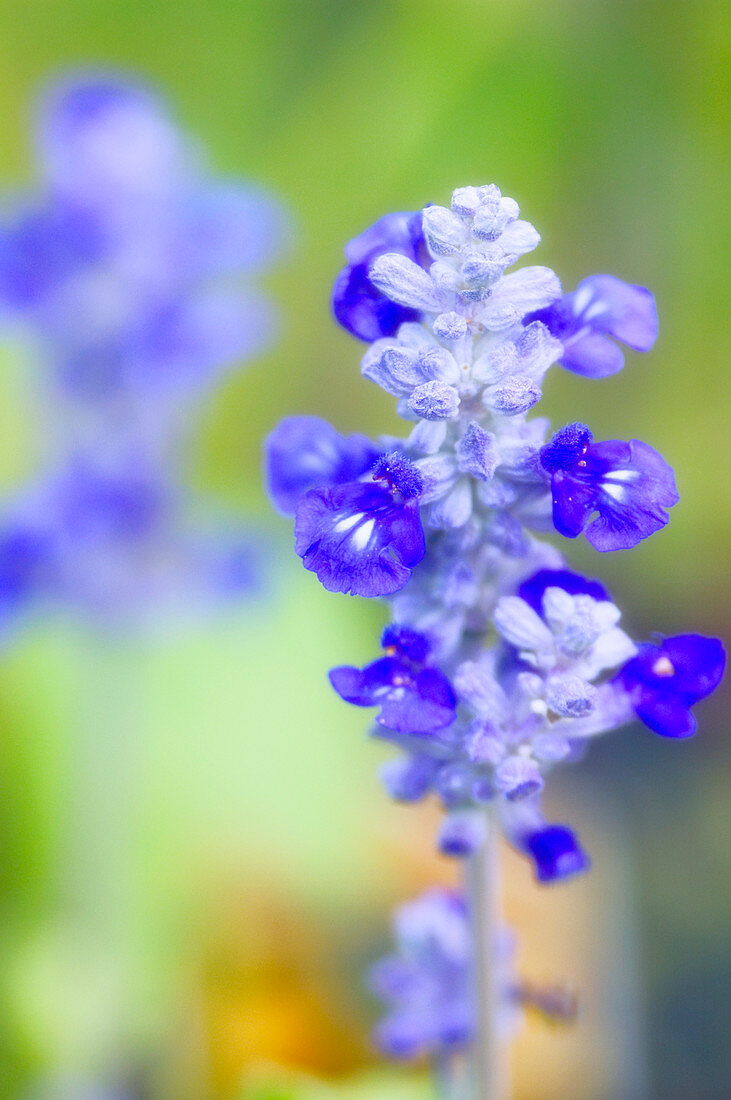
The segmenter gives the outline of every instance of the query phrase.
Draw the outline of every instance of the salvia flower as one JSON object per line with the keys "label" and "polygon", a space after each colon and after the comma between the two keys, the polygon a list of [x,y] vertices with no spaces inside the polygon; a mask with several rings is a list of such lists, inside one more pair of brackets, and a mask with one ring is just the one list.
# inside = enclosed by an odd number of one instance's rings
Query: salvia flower
{"label": "salvia flower", "polygon": [[[394,915],[393,925],[396,953],[383,958],[370,970],[369,981],[372,991],[387,1004],[387,1012],[377,1026],[374,1037],[378,1046],[390,1056],[408,1060],[422,1054],[438,1054],[461,1048],[470,1043],[474,1030],[471,983],[472,948],[468,909],[461,895],[442,889],[434,889],[401,906]],[[501,930],[496,948],[496,956],[501,971],[502,999],[500,1029],[508,1032],[516,1024],[518,989],[511,966],[514,947],[512,937],[507,930]]]}
{"label": "salvia flower", "polygon": [[[162,100],[138,81],[110,73],[81,73],[54,82],[42,96],[34,135],[40,181],[36,192],[6,205],[0,222],[0,317],[32,341],[42,367],[50,458],[20,499],[9,504],[0,529],[0,587],[3,621],[44,602],[72,603],[105,617],[149,611],[158,600],[177,603],[249,589],[257,563],[249,551],[256,539],[241,531],[222,534],[218,517],[192,524],[187,517],[192,510],[208,512],[205,501],[195,502],[185,488],[181,444],[189,432],[193,402],[228,368],[266,346],[276,329],[273,308],[255,286],[253,275],[279,255],[285,232],[284,212],[269,195],[237,181],[216,180],[206,169],[199,149],[176,124]],[[359,474],[377,455],[369,451],[366,463],[353,462]]]}
{"label": "salvia flower", "polygon": [[581,847],[573,831],[565,825],[548,825],[543,828],[525,834],[522,838],[522,845],[526,853],[534,860],[536,877],[540,883],[554,882],[574,875],[587,869],[589,865],[588,857]]}
{"label": "salvia flower", "polygon": [[361,670],[346,666],[335,668],[330,673],[330,680],[337,693],[346,701],[359,706],[380,705],[379,723],[397,732],[414,734],[429,733],[447,726],[454,719],[457,699],[447,678],[439,669],[427,664],[431,648],[428,639],[423,635],[402,627],[390,626],[385,629],[382,641],[387,656]]}
{"label": "salvia flower", "polygon": [[585,424],[573,423],[561,428],[540,452],[540,464],[551,477],[553,519],[556,529],[566,537],[577,537],[583,530],[588,540],[597,550],[606,551],[630,548],[668,523],[667,509],[676,504],[679,499],[672,470],[657,451],[639,440],[594,443],[592,434]]}
{"label": "salvia flower", "polygon": [[658,644],[647,644],[640,647],[638,653],[618,672],[617,681],[629,694],[634,711],[638,718],[653,731],[665,737],[680,738],[691,736],[696,731],[696,721],[689,708],[712,693],[721,681],[725,666],[725,653],[719,640],[695,634],[685,634],[666,638]]}
{"label": "salvia flower", "polygon": [[606,377],[621,370],[624,364],[624,355],[612,338],[638,351],[645,352],[651,349],[657,337],[658,323],[654,298],[646,288],[629,284],[609,275],[595,275],[583,280],[576,290],[534,314],[564,346],[560,364],[575,373],[594,378]]}
{"label": "salvia flower", "polygon": [[391,451],[377,460],[367,480],[348,482],[326,490],[313,489],[306,492],[297,505],[295,519],[295,548],[306,568],[315,572],[326,590],[365,596],[384,595],[400,589],[409,578],[414,567],[424,555],[425,544],[418,506],[418,499],[423,488],[423,479],[417,467],[403,454]]}
{"label": "salvia flower", "polygon": [[[376,441],[380,454],[367,469],[366,449],[320,427],[312,434],[330,440],[326,459],[306,440],[298,453],[275,431],[268,450],[269,481],[277,505],[290,485],[297,551],[328,589],[391,598],[385,656],[362,669],[338,668],[330,675],[336,691],[353,705],[380,708],[371,733],[399,750],[381,773],[389,795],[409,803],[433,794],[447,811],[437,842],[443,853],[465,858],[481,847],[488,806],[509,840],[531,861],[539,882],[556,882],[585,870],[589,860],[569,825],[548,823],[541,809],[542,792],[553,768],[578,758],[592,739],[640,718],[660,734],[683,737],[694,728],[690,707],[716,687],[724,664],[720,642],[689,635],[654,645],[637,644],[621,627],[620,612],[602,583],[569,570],[561,552],[541,538],[549,532],[572,538],[582,533],[600,551],[628,549],[664,526],[678,497],[671,466],[642,440],[595,442],[587,425],[570,422],[549,438],[548,421],[533,414],[553,364],[597,378],[619,369],[624,358],[615,341],[643,351],[652,347],[658,327],[651,293],[607,275],[591,276],[566,296],[554,271],[537,265],[509,269],[538,246],[540,237],[512,200],[491,186],[457,188],[449,206],[427,205],[418,220],[402,214],[385,219],[355,242],[336,289],[346,327],[356,315],[370,318],[361,374],[396,399],[396,411],[406,424],[404,438]],[[372,321],[385,302],[409,314],[390,313],[387,325]]]}

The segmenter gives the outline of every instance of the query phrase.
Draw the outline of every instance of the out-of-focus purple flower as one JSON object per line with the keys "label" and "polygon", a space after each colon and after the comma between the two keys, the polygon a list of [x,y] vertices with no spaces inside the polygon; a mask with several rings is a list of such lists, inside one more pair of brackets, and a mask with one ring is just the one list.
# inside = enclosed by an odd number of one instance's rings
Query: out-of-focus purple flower
{"label": "out-of-focus purple flower", "polygon": [[522,837],[521,845],[526,854],[533,859],[536,877],[539,882],[546,883],[559,881],[573,876],[587,869],[590,863],[588,856],[581,847],[575,834],[567,825],[547,825]]}
{"label": "out-of-focus purple flower", "polygon": [[419,312],[391,301],[371,281],[369,267],[375,259],[387,253],[398,253],[417,263],[423,259],[428,263],[429,257],[425,250],[421,212],[388,214],[348,243],[345,250],[348,263],[339,273],[333,289],[332,306],[335,319],[350,333],[367,342],[394,334],[402,323],[416,319]]}
{"label": "out-of-focus purple flower", "polygon": [[565,348],[560,364],[577,374],[597,378],[605,377],[620,371],[624,364],[624,355],[611,337],[641,352],[649,351],[657,339],[658,323],[654,297],[646,288],[626,283],[610,275],[595,275],[584,279],[574,292],[564,296],[551,305],[532,314],[529,319],[542,321]]}
{"label": "out-of-focus purple flower", "polygon": [[669,738],[686,738],[696,731],[696,721],[689,708],[712,693],[719,684],[724,672],[726,657],[721,640],[694,634],[685,634],[667,638],[658,644],[641,645],[638,653],[620,671],[615,679],[629,694],[637,717],[654,732]]}
{"label": "out-of-focus purple flower", "polygon": [[122,76],[76,75],[54,84],[42,100],[37,143],[45,190],[39,198],[6,215],[0,227],[0,312],[23,319],[41,340],[58,381],[76,399],[98,399],[149,385],[168,390],[199,388],[225,366],[261,350],[276,327],[272,304],[243,283],[255,268],[267,266],[278,252],[285,232],[284,218],[276,203],[260,191],[205,177],[187,135],[178,130],[161,102],[148,89]]}
{"label": "out-of-focus purple flower", "polygon": [[[462,1048],[470,1042],[474,1031],[472,976],[473,949],[468,908],[461,895],[442,889],[433,889],[399,908],[392,919],[396,952],[380,960],[370,971],[369,983],[372,990],[387,1006],[386,1014],[376,1027],[374,1038],[380,1049],[388,1056],[409,1059],[425,1054],[439,1054]],[[514,939],[508,928],[497,931],[494,953],[501,995],[497,1025],[500,1033],[510,1032],[517,1021],[517,1006],[522,998],[521,989],[513,974]]]}
{"label": "out-of-focus purple flower", "polygon": [[163,105],[153,92],[134,80],[107,73],[71,74],[48,89],[42,100],[37,135],[38,151],[45,178],[53,190],[80,205],[93,207],[133,199],[147,202],[165,193],[171,182],[189,170],[192,152]]}
{"label": "out-of-focus purple flower", "polygon": [[346,437],[342,436],[327,422],[317,417],[286,417],[268,436],[264,446],[267,487],[272,500],[280,512],[286,515],[294,514],[297,504],[305,493],[311,489],[326,489],[347,482],[355,481],[373,467],[382,450],[364,436],[356,434]]}
{"label": "out-of-focus purple flower", "polygon": [[297,505],[295,521],[295,548],[306,568],[314,571],[327,590],[371,597],[389,594],[403,587],[415,566],[424,555],[425,544],[417,500],[424,485],[417,467],[401,454],[394,452],[379,459],[373,471],[374,481],[348,483],[329,489],[308,491]]}
{"label": "out-of-focus purple flower", "polygon": [[381,641],[387,656],[361,670],[347,666],[336,667],[329,673],[332,686],[344,700],[358,706],[381,706],[377,722],[396,732],[415,734],[427,734],[447,726],[455,717],[456,699],[449,680],[439,669],[428,664],[430,645],[425,635],[391,624],[385,630]]}
{"label": "out-of-focus purple flower", "polygon": [[52,572],[53,550],[53,534],[41,518],[28,515],[7,519],[0,529],[0,640],[4,640],[5,632],[12,627],[18,617],[48,586]]}
{"label": "out-of-focus purple flower", "polygon": [[[679,500],[672,469],[657,451],[639,440],[594,443],[592,434],[585,424],[573,423],[559,429],[540,453],[541,466],[551,477],[554,526],[565,537],[576,537],[584,530],[589,542],[599,551],[628,549],[668,523],[667,510]],[[600,514],[590,521],[593,512]]]}
{"label": "out-of-focus purple flower", "polygon": [[53,83],[42,97],[35,137],[43,189],[19,202],[6,203],[0,223],[0,317],[19,324],[31,336],[46,372],[55,422],[48,425],[57,459],[27,491],[24,505],[7,509],[5,559],[0,561],[0,602],[7,615],[37,601],[75,603],[105,616],[147,611],[161,599],[199,598],[207,585],[218,594],[250,589],[253,575],[245,538],[216,540],[217,529],[191,531],[182,503],[185,491],[180,481],[181,448],[191,417],[191,396],[200,393],[222,370],[263,348],[276,327],[273,306],[249,284],[251,274],[277,256],[285,233],[285,219],[277,203],[258,189],[209,177],[194,142],[176,125],[162,100],[138,81],[112,73],[76,73]]}
{"label": "out-of-focus purple flower", "polygon": [[472,1033],[472,1015],[470,995],[470,964],[472,951],[467,910],[462,898],[443,890],[433,890],[396,910],[393,929],[398,952],[383,959],[373,967],[369,975],[371,988],[390,1008],[376,1028],[375,1042],[388,1056],[411,1059],[421,1053],[464,1046]]}

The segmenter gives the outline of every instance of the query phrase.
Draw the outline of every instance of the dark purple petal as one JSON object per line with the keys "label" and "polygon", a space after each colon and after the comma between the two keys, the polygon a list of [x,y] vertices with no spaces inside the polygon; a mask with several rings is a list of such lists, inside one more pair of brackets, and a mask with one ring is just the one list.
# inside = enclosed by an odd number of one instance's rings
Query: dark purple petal
{"label": "dark purple petal", "polygon": [[293,514],[300,499],[308,490],[316,488],[329,488],[344,482],[354,481],[373,466],[380,453],[379,449],[365,437],[357,434],[344,438],[327,422],[317,417],[286,417],[266,439],[264,447],[266,480],[269,493],[276,507],[284,514]]}
{"label": "dark purple petal", "polygon": [[374,484],[354,482],[324,490],[310,490],[298,503],[295,522],[295,547],[306,568],[316,573],[326,590],[372,597],[386,595],[401,589],[411,575],[412,568],[425,554],[425,542],[416,501],[395,502],[390,491]]}
{"label": "dark purple petal", "polygon": [[662,643],[662,651],[669,659],[675,670],[674,681],[675,689],[688,704],[693,704],[706,697],[714,691],[721,681],[725,667],[726,657],[723,645],[719,639],[691,633],[667,638]]}
{"label": "dark purple petal", "polygon": [[350,240],[345,247],[346,259],[350,265],[369,264],[377,256],[390,252],[396,252],[417,261],[424,242],[421,224],[421,211],[389,213],[378,220],[356,237]]}
{"label": "dark purple petal", "polygon": [[565,368],[582,375],[597,378],[609,376],[622,368],[624,360],[623,352],[605,337],[610,336],[639,351],[648,351],[656,341],[658,325],[654,298],[647,289],[624,282],[610,275],[595,275],[583,280],[576,291],[525,318],[525,323],[536,319],[546,325],[550,333],[564,344],[564,354],[560,361]]}
{"label": "dark purple petal", "polygon": [[379,702],[379,697],[392,682],[393,670],[398,668],[398,663],[385,659],[388,664],[388,669],[380,670],[385,674],[379,675],[378,665],[384,665],[384,660],[363,670],[348,666],[340,666],[330,671],[329,676],[332,687],[343,700],[353,705],[365,707],[375,705]]}
{"label": "dark purple petal", "polygon": [[[610,468],[599,483],[600,491],[595,501],[595,506],[600,515],[586,527],[586,538],[599,552],[630,548],[667,524],[669,517],[666,509],[676,504],[679,498],[672,469],[657,451],[641,441],[631,440],[628,445],[629,457],[627,461]],[[592,458],[601,460],[611,444],[596,444],[590,450]],[[633,480],[623,480],[625,474],[630,475]]]}
{"label": "dark purple petal", "polygon": [[[450,724],[455,715],[456,699],[450,683],[440,669],[425,667],[394,645],[386,644],[387,656],[360,670],[346,666],[331,670],[330,679],[333,687],[346,701],[359,706],[381,705],[378,723],[397,733],[424,734],[435,732]],[[385,643],[394,641],[396,634],[400,635],[413,652],[416,647],[415,640],[425,643],[424,637],[404,628],[388,627],[385,633]],[[424,658],[427,654],[422,643],[421,650]]]}
{"label": "dark purple petal", "polygon": [[679,697],[661,692],[655,692],[646,690],[634,708],[638,718],[654,732],[662,736],[678,739],[692,736],[696,730],[696,721],[688,707]]}
{"label": "dark purple petal", "polygon": [[384,628],[381,640],[382,647],[387,650],[392,649],[396,651],[402,656],[415,663],[422,664],[427,658],[431,648],[430,640],[423,634],[398,624],[390,624]]}
{"label": "dark purple petal", "polygon": [[593,486],[578,480],[563,471],[559,471],[552,478],[553,523],[557,531],[566,537],[576,538],[584,529],[591,514],[595,509],[596,492]]}
{"label": "dark purple petal", "polygon": [[[437,668],[426,668],[417,673],[412,683],[408,683],[405,676],[398,677],[392,691],[384,697],[380,714],[377,720],[380,724],[396,732],[422,734],[434,732],[447,726],[454,719],[456,704],[454,693],[446,676]],[[405,683],[399,684],[398,679],[404,679]]]}
{"label": "dark purple petal", "polygon": [[367,342],[373,342],[381,337],[394,335],[402,323],[418,320],[418,312],[390,301],[373,285],[369,277],[367,264],[346,267],[339,273],[333,289],[332,306],[334,317],[340,325],[357,338]]}
{"label": "dark purple petal", "polygon": [[536,876],[539,882],[553,882],[568,878],[587,869],[589,865],[589,859],[572,830],[562,825],[549,825],[524,837],[522,843],[524,850],[534,859]]}
{"label": "dark purple petal", "polygon": [[337,276],[332,297],[332,307],[335,318],[345,329],[360,339],[370,342],[394,334],[402,323],[418,319],[418,311],[393,303],[375,287],[368,274],[370,265],[378,256],[388,253],[398,253],[418,263],[424,249],[420,213],[388,214],[350,242],[346,248],[347,265]]}
{"label": "dark purple petal", "polygon": [[719,684],[725,668],[725,652],[721,640],[694,634],[684,634],[665,639],[660,645],[644,645],[615,678],[629,694],[637,716],[653,731],[663,736],[677,738],[691,736],[695,730],[695,721],[689,710],[690,706],[709,695]]}
{"label": "dark purple petal", "polygon": [[[594,443],[587,426],[577,423],[562,427],[539,453],[541,465],[551,476],[554,526],[566,537],[575,537],[584,529],[589,542],[601,551],[630,548],[668,522],[667,509],[677,503],[678,497],[672,469],[654,449],[639,440]],[[600,514],[589,523],[589,518],[595,511]]]}
{"label": "dark purple petal", "polygon": [[542,603],[544,595],[548,587],[559,587],[572,596],[584,594],[598,601],[608,601],[612,598],[602,584],[595,580],[591,580],[567,570],[557,570],[541,569],[521,583],[517,592],[518,596],[528,603],[538,614],[542,614]]}

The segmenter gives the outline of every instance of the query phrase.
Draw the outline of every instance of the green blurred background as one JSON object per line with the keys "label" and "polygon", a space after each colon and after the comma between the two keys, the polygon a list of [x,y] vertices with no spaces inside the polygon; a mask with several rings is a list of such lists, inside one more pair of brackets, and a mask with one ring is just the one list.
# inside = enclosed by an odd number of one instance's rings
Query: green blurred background
{"label": "green blurred background", "polygon": [[[119,898],[114,957],[64,913],[64,876],[78,821],[79,730],[106,669],[80,625],[40,622],[4,653],[0,665],[3,751],[0,755],[0,1092],[24,1098],[42,1081],[95,1080],[112,1072],[138,1095],[186,1100],[226,1097],[428,1096],[419,1070],[383,1079],[365,1035],[375,1012],[361,988],[360,970],[386,945],[388,908],[436,877],[450,882],[454,869],[431,854],[435,814],[388,806],[374,776],[381,752],[363,738],[363,719],[330,697],[324,672],[334,663],[366,661],[383,618],[381,607],[324,593],[293,557],[289,524],[271,519],[260,485],[260,440],[282,415],[296,412],[322,414],[342,429],[378,433],[396,428],[391,399],[359,377],[360,347],[330,321],[327,297],[346,241],[386,211],[447,201],[453,186],[496,181],[544,235],[536,261],[554,267],[569,290],[586,274],[606,271],[653,288],[658,300],[662,336],[650,356],[630,355],[624,373],[597,383],[554,372],[543,406],[555,421],[586,420],[599,437],[645,438],[675,465],[682,499],[667,529],[629,553],[601,559],[585,546],[568,547],[576,565],[607,579],[635,634],[688,629],[723,635],[728,607],[730,395],[726,356],[729,12],[722,2],[360,0],[0,0],[0,174],[5,190],[22,188],[34,178],[27,124],[38,84],[61,69],[87,64],[121,66],[156,83],[220,172],[266,184],[289,206],[296,228],[289,257],[267,282],[282,311],[282,337],[269,355],[230,377],[203,408],[191,465],[191,482],[270,530],[278,574],[260,599],[126,655],[135,739],[124,815],[91,846],[86,896]],[[588,1011],[570,1034],[531,1022],[516,1048],[516,1094],[528,1098],[725,1097],[731,1095],[726,1023],[731,1009],[729,749],[721,697],[703,706],[701,735],[692,743],[668,744],[637,728],[610,739],[556,784],[553,809],[587,829],[596,869],[586,882],[541,894],[520,862],[507,858],[507,906],[523,942],[520,959],[543,979],[561,979],[581,988]],[[38,455],[28,361],[10,344],[2,349],[0,482],[8,491],[31,473]],[[103,734],[113,746],[121,711],[108,702]]]}

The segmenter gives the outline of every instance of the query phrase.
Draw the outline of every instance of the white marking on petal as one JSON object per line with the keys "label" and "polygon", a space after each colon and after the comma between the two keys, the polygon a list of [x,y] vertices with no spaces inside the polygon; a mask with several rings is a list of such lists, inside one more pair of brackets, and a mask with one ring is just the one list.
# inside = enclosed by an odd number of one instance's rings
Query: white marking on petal
{"label": "white marking on petal", "polygon": [[593,291],[586,287],[584,287],[576,292],[573,304],[573,311],[575,315],[581,315],[588,306],[592,299]]}
{"label": "white marking on petal", "polygon": [[586,321],[592,320],[606,312],[605,304],[600,300],[596,300],[587,308],[583,312],[583,320]]}
{"label": "white marking on petal", "polygon": [[624,499],[626,495],[626,490],[622,485],[618,485],[607,480],[602,482],[602,487],[605,493],[620,504]]}
{"label": "white marking on petal", "polygon": [[371,518],[356,530],[351,537],[353,547],[359,551],[365,549],[369,542],[375,526],[375,519]]}
{"label": "white marking on petal", "polygon": [[361,521],[364,517],[364,513],[355,513],[357,514],[347,516],[336,523],[333,529],[334,533],[343,533],[349,530]]}
{"label": "white marking on petal", "polygon": [[613,471],[610,475],[608,475],[606,480],[625,482],[629,482],[637,479],[640,475],[639,471],[631,469],[622,469]]}

